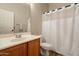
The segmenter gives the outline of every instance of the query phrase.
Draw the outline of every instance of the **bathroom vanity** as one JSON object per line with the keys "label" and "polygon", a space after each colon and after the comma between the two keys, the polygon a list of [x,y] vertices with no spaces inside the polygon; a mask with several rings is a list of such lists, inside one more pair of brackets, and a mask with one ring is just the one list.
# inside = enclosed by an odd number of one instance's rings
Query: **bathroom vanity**
{"label": "bathroom vanity", "polygon": [[[0,41],[0,56],[39,56],[40,54],[40,36],[37,36],[33,35],[35,36],[31,35],[23,35],[25,36],[19,39],[19,38],[14,39],[14,37],[6,38],[2,40]],[[4,40],[5,40],[5,41],[4,42]],[[2,44],[1,42],[2,41]]]}
{"label": "bathroom vanity", "polygon": [[[8,10],[5,8],[0,8],[0,56],[39,56],[40,54],[40,36],[38,35],[31,35],[31,29],[30,24],[31,26],[30,22],[30,18],[31,18],[29,13],[31,12],[29,11],[30,7],[29,4],[27,9],[25,6],[25,5],[16,4],[11,4],[10,7],[12,5],[13,9],[13,10],[9,10]],[[20,12],[19,10],[19,13],[18,10],[20,9],[15,7],[19,7],[22,8]],[[6,4],[5,6],[10,6]],[[15,13],[15,11],[13,11],[15,9],[16,11]],[[26,17],[27,14],[28,17]],[[17,12],[18,12],[17,14],[16,12]]]}

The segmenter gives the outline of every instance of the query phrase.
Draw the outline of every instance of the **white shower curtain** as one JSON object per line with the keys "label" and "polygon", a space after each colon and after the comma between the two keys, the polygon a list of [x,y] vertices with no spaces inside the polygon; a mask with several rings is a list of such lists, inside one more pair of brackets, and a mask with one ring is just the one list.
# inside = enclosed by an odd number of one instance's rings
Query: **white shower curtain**
{"label": "white shower curtain", "polygon": [[59,21],[59,24],[58,22],[59,26],[59,40],[58,38],[59,45],[58,43],[59,48],[58,48],[61,53],[61,54],[66,55],[70,55],[70,52],[72,44],[72,37],[71,39],[72,34],[72,30],[73,20],[74,6],[70,6],[72,7],[69,7],[65,9],[65,8],[62,10],[58,11],[59,19],[58,17]]}
{"label": "white shower curtain", "polygon": [[52,50],[58,51],[57,50],[57,33],[58,35],[57,30],[57,22],[58,20],[56,14],[57,16],[57,12],[55,10],[54,13],[51,13],[51,18],[50,22],[51,20],[50,31],[50,39],[51,39],[50,43],[52,46]]}
{"label": "white shower curtain", "polygon": [[[65,21],[66,23],[65,26],[66,28],[65,28],[66,30],[65,30],[65,33],[66,35],[65,35],[65,48],[64,51],[65,51],[66,55],[71,55],[72,42],[73,42],[73,38],[72,37],[74,37],[72,36],[73,35],[73,26],[75,25],[73,23],[74,22],[74,13],[75,13],[75,8],[73,4],[71,7],[68,8],[68,9],[65,9],[64,13],[65,13],[66,18],[65,19],[67,20]],[[66,50],[66,51],[65,50]]]}
{"label": "white shower curtain", "polygon": [[46,41],[45,37],[46,35],[45,36],[46,30],[46,14],[42,14],[42,37],[41,42]]}
{"label": "white shower curtain", "polygon": [[59,13],[55,16],[58,16],[57,20],[58,18],[58,23],[57,21],[58,25],[58,33],[59,31],[58,36],[58,43],[57,44],[58,48],[58,52],[62,54],[63,52],[64,44],[63,46],[64,42],[63,41],[65,38],[64,26],[65,22],[64,24],[63,12],[63,9],[59,11],[56,11]]}
{"label": "white shower curtain", "polygon": [[43,14],[42,27],[42,36],[46,41],[48,43],[52,45],[51,50],[54,50],[60,53],[60,54],[67,55],[79,55],[79,51],[78,53],[79,49],[79,43],[78,45],[79,41],[78,38],[79,40],[79,27],[78,29],[79,25],[79,5],[76,6],[76,8],[73,4],[71,7],[68,7],[61,10],[55,12],[47,13]]}
{"label": "white shower curtain", "polygon": [[50,14],[46,14],[48,13],[44,14],[43,15],[42,29],[42,40],[46,40],[47,44],[48,43],[51,41],[50,38]]}
{"label": "white shower curtain", "polygon": [[76,55],[79,56],[79,4],[75,6],[75,13],[74,17],[75,16],[74,20],[74,24],[73,37],[73,41],[71,53],[72,55]]}

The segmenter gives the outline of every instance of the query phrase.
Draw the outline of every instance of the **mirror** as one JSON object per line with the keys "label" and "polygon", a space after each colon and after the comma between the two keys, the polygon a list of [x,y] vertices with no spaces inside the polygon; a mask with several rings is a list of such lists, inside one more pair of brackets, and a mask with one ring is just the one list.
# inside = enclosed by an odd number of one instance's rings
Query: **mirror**
{"label": "mirror", "polygon": [[[7,34],[14,33],[25,32],[29,31],[29,28],[31,28],[27,26],[30,26],[30,5],[22,3],[5,3],[7,4],[3,3],[1,4],[0,2],[0,34]],[[27,30],[27,28],[28,28],[28,29]]]}
{"label": "mirror", "polygon": [[0,34],[4,34],[13,33],[14,21],[14,13],[12,12],[1,9],[0,10]]}

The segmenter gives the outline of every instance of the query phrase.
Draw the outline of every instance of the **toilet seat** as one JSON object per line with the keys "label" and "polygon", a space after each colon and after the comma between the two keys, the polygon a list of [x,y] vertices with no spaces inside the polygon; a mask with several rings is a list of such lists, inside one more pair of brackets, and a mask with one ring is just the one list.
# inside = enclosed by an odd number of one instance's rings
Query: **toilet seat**
{"label": "toilet seat", "polygon": [[48,50],[52,50],[51,49],[52,46],[48,43],[41,43],[41,47],[44,49]]}

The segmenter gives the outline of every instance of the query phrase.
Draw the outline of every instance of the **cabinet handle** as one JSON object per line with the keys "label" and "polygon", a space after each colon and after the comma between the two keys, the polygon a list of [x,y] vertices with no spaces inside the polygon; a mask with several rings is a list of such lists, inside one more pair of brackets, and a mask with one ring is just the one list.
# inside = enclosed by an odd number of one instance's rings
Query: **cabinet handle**
{"label": "cabinet handle", "polygon": [[10,53],[0,52],[0,54],[8,55]]}

